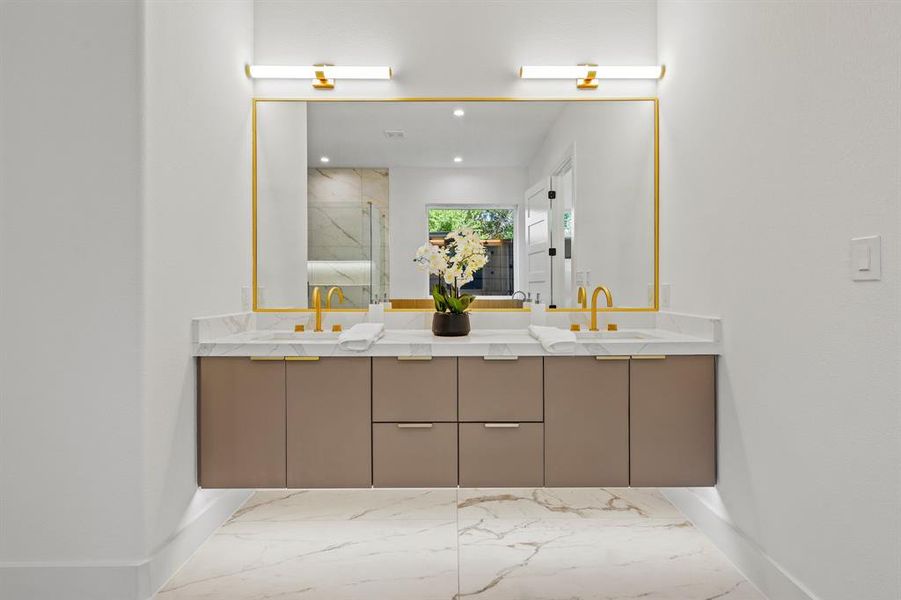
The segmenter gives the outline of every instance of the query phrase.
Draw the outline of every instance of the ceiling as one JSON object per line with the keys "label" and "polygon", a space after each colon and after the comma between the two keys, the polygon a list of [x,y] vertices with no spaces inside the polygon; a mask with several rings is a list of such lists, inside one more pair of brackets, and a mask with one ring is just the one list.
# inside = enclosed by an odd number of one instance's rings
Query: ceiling
{"label": "ceiling", "polygon": [[[538,150],[549,130],[567,103],[561,102],[314,102],[308,104],[308,147],[309,167],[526,167]],[[403,138],[388,138],[385,130],[405,132]],[[454,116],[454,109],[463,109],[466,114],[461,117]],[[320,161],[322,155],[330,158],[327,164]],[[453,162],[458,155],[463,162]]]}

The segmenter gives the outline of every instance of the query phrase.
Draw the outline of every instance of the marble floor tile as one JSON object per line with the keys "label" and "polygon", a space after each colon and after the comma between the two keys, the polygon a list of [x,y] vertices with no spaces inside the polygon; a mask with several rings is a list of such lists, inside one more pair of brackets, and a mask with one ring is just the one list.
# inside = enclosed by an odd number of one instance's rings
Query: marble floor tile
{"label": "marble floor tile", "polygon": [[326,490],[283,490],[259,491],[233,516],[232,520],[255,521],[340,520],[456,520],[456,489],[380,489],[358,490],[331,489]]}
{"label": "marble floor tile", "polygon": [[681,514],[655,489],[603,488],[545,488],[533,489],[517,488],[509,489],[459,489],[458,506],[461,519],[497,518],[515,519],[520,518],[537,518],[614,519],[681,518]]}
{"label": "marble floor tile", "polygon": [[157,596],[158,600],[252,600],[271,599],[336,600],[371,598],[450,599],[457,593],[457,522],[437,521],[295,521],[261,522],[234,520],[222,527]]}
{"label": "marble floor tile", "polygon": [[760,596],[709,541],[688,522],[683,520],[651,519],[640,521],[537,519],[527,520],[484,519],[460,523],[460,598],[476,598],[488,600],[588,600],[640,598],[644,600],[763,600]]}
{"label": "marble floor tile", "polygon": [[259,491],[209,539],[155,597],[159,600],[261,600],[265,599],[332,600],[459,600],[470,598],[493,600],[604,600],[639,598],[646,600],[764,600],[727,559],[656,490],[580,488],[574,489],[443,489],[284,490]]}

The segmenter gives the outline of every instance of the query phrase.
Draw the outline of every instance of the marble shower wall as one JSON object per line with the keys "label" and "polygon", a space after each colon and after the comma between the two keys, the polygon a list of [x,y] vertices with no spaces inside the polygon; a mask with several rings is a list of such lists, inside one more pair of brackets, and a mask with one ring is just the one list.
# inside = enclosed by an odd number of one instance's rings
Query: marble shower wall
{"label": "marble shower wall", "polygon": [[370,297],[388,292],[388,278],[387,216],[388,210],[388,169],[315,168],[308,171],[308,235],[309,287],[339,285],[344,290],[348,306],[367,306]]}

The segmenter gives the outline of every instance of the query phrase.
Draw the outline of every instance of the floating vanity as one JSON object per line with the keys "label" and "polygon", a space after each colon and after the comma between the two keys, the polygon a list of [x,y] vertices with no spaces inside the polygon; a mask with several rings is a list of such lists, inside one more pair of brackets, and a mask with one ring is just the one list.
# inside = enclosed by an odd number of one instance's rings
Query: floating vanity
{"label": "floating vanity", "polygon": [[[423,329],[390,329],[364,353],[339,350],[336,333],[295,333],[283,327],[298,315],[245,315],[194,322],[199,375],[198,444],[200,486],[210,488],[424,487],[609,486],[708,486],[716,483],[715,436],[715,355],[719,352],[718,321],[654,313],[617,317],[639,327],[581,335],[572,354],[549,354],[524,328],[477,330],[464,338],[436,338]],[[388,321],[410,320],[415,315],[387,314]]]}
{"label": "floating vanity", "polygon": [[[256,98],[253,102],[252,281],[249,313],[194,320],[195,354],[198,358],[199,477],[202,487],[272,488],[447,486],[707,486],[715,484],[715,374],[720,335],[718,320],[662,312],[660,277],[659,106],[655,98],[479,100],[474,98],[367,101]],[[459,312],[470,307],[471,335],[441,339],[431,334],[433,310]],[[362,352],[340,347],[339,332],[364,321],[384,324],[384,335]],[[578,329],[559,354],[528,334],[532,324],[555,336]],[[475,234],[481,246],[457,254]]]}

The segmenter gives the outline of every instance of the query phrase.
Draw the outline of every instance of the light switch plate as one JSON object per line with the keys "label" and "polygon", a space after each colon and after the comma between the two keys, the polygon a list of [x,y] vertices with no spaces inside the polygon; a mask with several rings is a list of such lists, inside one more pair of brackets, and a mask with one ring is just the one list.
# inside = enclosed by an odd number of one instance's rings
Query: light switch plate
{"label": "light switch plate", "polygon": [[850,257],[851,278],[856,281],[881,280],[881,235],[851,238]]}

